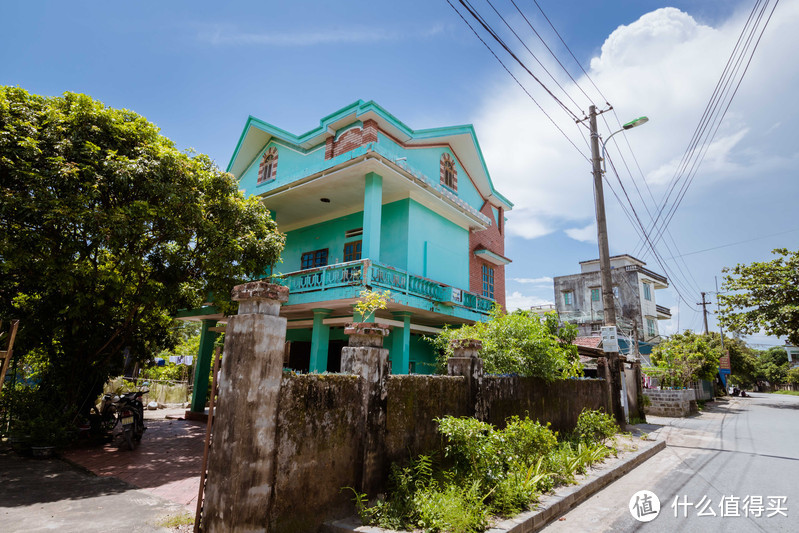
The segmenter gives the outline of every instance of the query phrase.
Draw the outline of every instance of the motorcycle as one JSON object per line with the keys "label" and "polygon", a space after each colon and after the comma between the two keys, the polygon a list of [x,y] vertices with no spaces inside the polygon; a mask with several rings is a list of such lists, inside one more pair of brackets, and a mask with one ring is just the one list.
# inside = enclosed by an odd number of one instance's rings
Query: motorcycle
{"label": "motorcycle", "polygon": [[144,413],[142,397],[149,390],[140,390],[123,394],[116,402],[117,419],[121,426],[123,437],[129,449],[133,450],[140,441],[146,428],[144,424]]}
{"label": "motorcycle", "polygon": [[98,406],[93,407],[90,422],[92,434],[102,438],[107,442],[111,442],[116,434],[116,429],[118,425],[123,438],[129,449],[133,450],[142,437],[145,430],[142,397],[149,390],[139,390],[120,395],[104,394]]}

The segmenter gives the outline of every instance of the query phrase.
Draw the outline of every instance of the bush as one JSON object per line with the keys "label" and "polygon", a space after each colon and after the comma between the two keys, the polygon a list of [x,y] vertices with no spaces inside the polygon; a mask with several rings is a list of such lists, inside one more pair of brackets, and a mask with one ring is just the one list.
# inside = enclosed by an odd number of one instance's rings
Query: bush
{"label": "bush", "polygon": [[609,438],[618,433],[619,429],[612,416],[609,415],[600,410],[590,410],[584,409],[579,416],[575,432],[577,439],[582,442],[593,443],[603,443]]}

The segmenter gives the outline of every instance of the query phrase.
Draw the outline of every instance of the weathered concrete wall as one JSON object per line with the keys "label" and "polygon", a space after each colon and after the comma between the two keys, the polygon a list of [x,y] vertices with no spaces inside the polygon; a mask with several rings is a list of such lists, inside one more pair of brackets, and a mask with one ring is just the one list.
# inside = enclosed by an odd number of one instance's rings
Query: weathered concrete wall
{"label": "weathered concrete wall", "polygon": [[648,389],[644,389],[644,393],[650,400],[650,405],[644,408],[646,413],[656,416],[679,417],[687,416],[698,411],[695,397],[695,391],[691,389],[663,390]]}
{"label": "weathered concrete wall", "polygon": [[284,374],[281,387],[277,429],[276,479],[273,505],[270,515],[270,532],[295,532],[314,531],[322,517],[344,516],[351,513],[352,492],[339,490],[346,486],[354,487],[358,485],[357,473],[361,460],[360,451],[362,413],[360,409],[362,379],[353,375],[296,375]]}
{"label": "weathered concrete wall", "polygon": [[388,381],[387,429],[385,442],[387,462],[404,463],[409,457],[440,448],[441,441],[435,419],[445,416],[470,416],[469,399],[465,378],[458,376],[391,375]]}
{"label": "weathered concrete wall", "polygon": [[549,383],[537,378],[484,376],[482,383],[482,398],[485,410],[485,421],[502,428],[506,419],[514,415],[522,417],[527,416],[542,423],[551,422],[553,430],[564,432],[572,431],[576,425],[577,419],[584,408],[591,409],[603,409],[610,412],[606,399],[604,380],[587,379],[583,380],[566,380]]}

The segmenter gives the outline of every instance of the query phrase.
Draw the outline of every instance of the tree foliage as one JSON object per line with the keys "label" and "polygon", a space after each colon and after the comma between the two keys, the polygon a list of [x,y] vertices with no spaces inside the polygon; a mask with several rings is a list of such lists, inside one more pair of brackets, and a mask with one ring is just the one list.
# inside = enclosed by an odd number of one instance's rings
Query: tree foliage
{"label": "tree foliage", "polygon": [[207,156],[181,152],[152,124],[132,111],[112,109],[85,95],[69,93],[53,98],[38,97],[18,88],[0,87],[0,316],[21,318],[18,349],[43,362],[42,388],[58,394],[59,402],[71,402],[86,409],[109,375],[121,371],[125,353],[130,360],[141,360],[174,341],[170,336],[171,317],[178,309],[197,307],[211,298],[223,312],[235,308],[229,297],[232,286],[262,272],[278,259],[285,239],[258,200],[245,198],[231,175],[220,171]]}
{"label": "tree foliage", "polygon": [[686,387],[692,382],[702,379],[707,380],[712,380],[718,372],[720,350],[712,348],[705,336],[688,331],[683,332],[685,333],[672,335],[670,339],[657,345],[652,351],[651,360],[654,366],[642,369],[646,374],[658,378],[663,386]]}
{"label": "tree foliage", "polygon": [[737,291],[731,294],[719,294],[719,302],[721,306],[720,322],[729,329],[744,334],[753,334],[763,330],[769,335],[786,336],[791,344],[799,346],[799,251],[793,252],[781,247],[772,252],[782,257],[766,262],[757,262],[747,265],[740,264],[731,269],[723,270],[730,273],[725,276],[722,288],[726,291]]}
{"label": "tree foliage", "polygon": [[582,368],[577,353],[577,347],[571,343],[577,337],[577,329],[575,325],[559,323],[556,313],[548,313],[543,318],[529,311],[519,310],[507,314],[495,306],[488,321],[458,328],[447,328],[431,341],[440,349],[442,366],[446,364],[446,358],[452,355],[449,340],[470,338],[481,340],[483,345],[480,354],[484,362],[484,368],[487,373],[502,374],[515,374],[542,378],[549,381],[582,375]]}
{"label": "tree foliage", "polygon": [[728,353],[730,357],[731,373],[731,378],[733,382],[740,385],[747,386],[754,384],[757,379],[758,369],[758,352],[748,346],[743,340],[729,337],[725,335],[723,339],[723,348],[722,350],[721,335],[715,332],[710,332],[705,338],[712,349],[716,351],[721,355]]}

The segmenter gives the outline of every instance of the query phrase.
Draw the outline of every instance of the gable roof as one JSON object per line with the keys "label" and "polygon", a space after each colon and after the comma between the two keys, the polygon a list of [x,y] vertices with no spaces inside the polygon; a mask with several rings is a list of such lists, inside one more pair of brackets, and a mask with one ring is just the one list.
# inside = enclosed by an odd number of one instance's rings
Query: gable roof
{"label": "gable roof", "polygon": [[295,135],[252,116],[249,116],[227,168],[238,179],[266,144],[274,138],[290,144],[300,151],[307,151],[324,143],[327,137],[335,135],[338,129],[350,125],[355,121],[374,120],[379,124],[380,129],[408,147],[423,146],[433,143],[448,144],[456,153],[461,163],[472,178],[480,194],[492,204],[510,210],[513,205],[509,200],[495,190],[482,154],[473,125],[465,125],[415,130],[410,128],[373,101],[359,100],[321,119],[318,127],[300,135]]}

